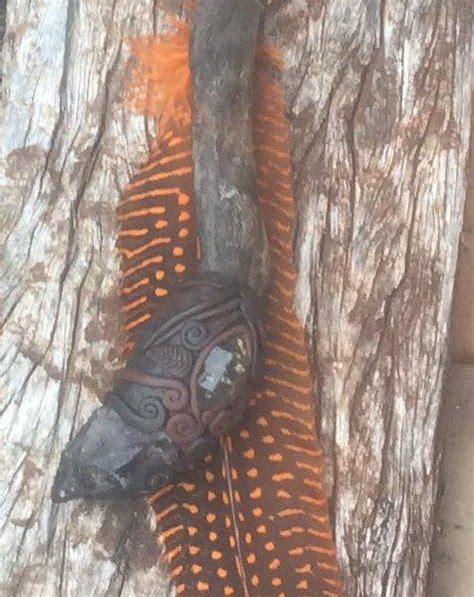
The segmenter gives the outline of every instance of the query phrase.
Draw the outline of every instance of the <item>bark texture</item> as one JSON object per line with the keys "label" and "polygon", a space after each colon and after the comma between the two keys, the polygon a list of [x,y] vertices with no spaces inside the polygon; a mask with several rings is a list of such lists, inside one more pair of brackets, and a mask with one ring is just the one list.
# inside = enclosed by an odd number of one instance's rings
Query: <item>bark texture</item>
{"label": "bark texture", "polygon": [[198,4],[190,49],[190,60],[194,83],[193,122],[193,146],[196,204],[203,259],[200,266],[203,271],[221,271],[248,283],[258,290],[262,289],[268,264],[264,230],[256,196],[256,177],[252,137],[251,114],[255,53],[262,6],[253,0],[211,0]]}
{"label": "bark texture", "polygon": [[455,286],[453,305],[451,341],[451,355],[454,363],[474,364],[474,236],[474,109],[474,105],[471,105],[471,129],[470,152],[468,171],[468,186],[461,237],[459,248],[459,255]]}
{"label": "bark texture", "polygon": [[[465,170],[469,134],[471,10],[470,0],[355,0],[295,0],[271,3],[266,19],[266,35],[283,50],[287,91],[294,132],[295,189],[300,206],[296,245],[300,269],[298,307],[309,333],[317,378],[323,441],[326,449],[336,531],[349,597],[420,596],[424,593],[437,481],[436,426],[439,409],[453,281],[466,185]],[[0,144],[2,201],[0,209],[2,255],[0,285],[2,340],[0,351],[1,406],[0,503],[0,593],[8,595],[166,595],[168,578],[156,568],[157,548],[148,528],[143,502],[106,505],[77,503],[53,508],[48,494],[61,448],[94,409],[117,363],[115,207],[121,189],[146,151],[149,128],[144,120],[123,111],[121,94],[127,56],[126,38],[163,27],[163,8],[175,14],[181,6],[171,1],[9,0],[4,44]]]}
{"label": "bark texture", "polygon": [[267,25],[284,50],[288,91],[294,128],[295,183],[300,215],[296,242],[300,268],[299,308],[313,343],[323,443],[326,450],[339,555],[347,580],[347,593],[351,596],[416,596],[424,594],[432,530],[438,466],[435,438],[441,395],[456,256],[466,190],[466,161],[469,139],[472,3],[412,0],[307,2],[296,0],[277,13]]}

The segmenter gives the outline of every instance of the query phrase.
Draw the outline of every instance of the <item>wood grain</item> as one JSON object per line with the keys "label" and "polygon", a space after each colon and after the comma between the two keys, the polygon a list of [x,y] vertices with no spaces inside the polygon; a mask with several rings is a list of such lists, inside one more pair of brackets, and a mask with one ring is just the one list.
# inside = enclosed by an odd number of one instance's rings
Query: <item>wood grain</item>
{"label": "wood grain", "polygon": [[[297,246],[299,265],[298,307],[312,342],[314,368],[317,375],[321,434],[326,451],[339,548],[350,596],[420,596],[424,594],[437,481],[436,425],[439,409],[453,281],[466,185],[465,169],[469,135],[472,8],[468,0],[412,0],[355,0],[295,0],[271,4],[266,20],[266,36],[284,51],[286,87],[293,129],[295,188],[299,204]],[[127,38],[163,28],[163,8],[179,13],[180,5],[171,1],[9,0],[4,46],[0,136],[1,234],[0,286],[2,339],[0,351],[1,403],[0,592],[7,595],[166,595],[169,578],[156,569],[157,549],[147,530],[144,505],[73,505],[52,509],[48,493],[61,448],[92,411],[117,363],[115,208],[119,193],[147,152],[148,122],[123,111],[121,82],[126,72]]]}
{"label": "wood grain", "polygon": [[223,271],[248,283],[256,290],[262,290],[268,279],[268,249],[256,195],[256,176],[251,124],[254,86],[253,77],[257,39],[263,6],[253,0],[207,0],[197,4],[190,48],[190,64],[193,77],[193,144],[195,195],[199,230],[202,248],[201,271]]}

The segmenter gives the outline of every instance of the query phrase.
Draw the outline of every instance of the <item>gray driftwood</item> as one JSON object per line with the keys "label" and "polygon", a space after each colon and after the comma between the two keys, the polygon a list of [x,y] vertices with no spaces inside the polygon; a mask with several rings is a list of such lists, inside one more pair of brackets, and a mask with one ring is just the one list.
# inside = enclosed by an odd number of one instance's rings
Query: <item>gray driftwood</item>
{"label": "gray driftwood", "polygon": [[[328,473],[339,546],[349,597],[422,597],[425,588],[437,479],[436,428],[446,352],[446,336],[466,182],[464,173],[469,133],[471,10],[470,0],[355,0],[295,0],[273,3],[266,18],[266,36],[282,48],[286,66],[284,74],[293,132],[296,195],[300,206],[296,245],[300,270],[298,308],[308,330],[317,378],[322,436],[328,456]],[[165,595],[168,577],[156,569],[156,547],[148,530],[142,503],[109,506],[76,504],[52,508],[48,493],[61,448],[91,412],[117,364],[115,288],[118,266],[114,245],[114,210],[119,191],[147,150],[147,124],[122,110],[121,91],[127,57],[126,38],[163,27],[163,9],[180,10],[173,2],[106,0],[9,0],[4,50],[0,136],[1,306],[2,343],[0,350],[1,405],[0,432],[0,595]]]}
{"label": "gray driftwood", "polygon": [[250,283],[255,288],[262,289],[267,269],[265,236],[256,198],[256,179],[252,140],[251,117],[254,59],[262,5],[254,0],[204,0],[197,5],[190,49],[190,60],[193,77],[194,100],[193,107],[193,138],[194,174],[199,227],[203,259],[200,265],[203,271],[222,271]]}

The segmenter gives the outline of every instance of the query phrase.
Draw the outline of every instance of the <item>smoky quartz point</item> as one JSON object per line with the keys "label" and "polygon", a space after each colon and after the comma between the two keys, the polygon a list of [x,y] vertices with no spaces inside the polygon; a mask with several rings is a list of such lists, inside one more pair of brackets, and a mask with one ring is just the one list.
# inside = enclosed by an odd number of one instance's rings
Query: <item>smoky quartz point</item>
{"label": "smoky quartz point", "polygon": [[79,498],[113,498],[121,496],[131,497],[150,493],[182,474],[217,446],[217,438],[230,430],[243,415],[252,384],[257,376],[260,347],[259,319],[256,301],[251,289],[222,274],[208,273],[196,276],[177,286],[161,304],[156,314],[137,336],[134,349],[125,368],[117,372],[113,388],[107,394],[103,405],[96,410],[63,452],[52,490],[53,501],[64,501]]}

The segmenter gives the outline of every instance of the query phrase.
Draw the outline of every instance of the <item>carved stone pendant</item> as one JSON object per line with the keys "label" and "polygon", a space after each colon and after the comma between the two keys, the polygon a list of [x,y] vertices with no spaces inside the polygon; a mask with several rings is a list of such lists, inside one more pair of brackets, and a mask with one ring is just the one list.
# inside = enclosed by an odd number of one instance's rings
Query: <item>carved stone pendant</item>
{"label": "carved stone pendant", "polygon": [[117,372],[113,389],[107,394],[103,405],[96,410],[63,452],[52,490],[53,501],[65,501],[77,498],[107,498],[147,494],[167,483],[215,447],[219,436],[228,432],[243,415],[249,393],[249,384],[256,379],[260,341],[256,300],[251,289],[222,274],[206,273],[195,277],[178,286],[157,308],[156,314],[137,337],[134,351],[123,370]]}

